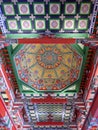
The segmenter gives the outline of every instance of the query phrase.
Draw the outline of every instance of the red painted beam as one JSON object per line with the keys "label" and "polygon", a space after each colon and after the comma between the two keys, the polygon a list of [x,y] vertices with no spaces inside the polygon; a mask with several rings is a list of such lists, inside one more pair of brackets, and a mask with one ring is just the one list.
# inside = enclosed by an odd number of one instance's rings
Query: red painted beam
{"label": "red painted beam", "polygon": [[32,103],[42,104],[46,103],[49,104],[51,103],[56,104],[54,103],[59,104],[59,103],[63,104],[67,103],[67,100],[65,99],[58,98],[54,98],[49,95],[50,96],[45,97],[47,98],[41,98],[39,99],[35,98],[37,99],[33,98],[31,100]]}
{"label": "red painted beam", "polygon": [[23,39],[18,39],[18,43],[21,44],[36,44],[34,43],[39,44],[39,43],[44,44],[48,44],[46,43],[51,44],[56,44],[54,43],[58,44],[62,44],[60,43],[65,44],[75,44],[76,43],[76,39],[68,38],[53,38],[49,37],[45,36],[47,37],[37,38],[33,38],[25,39],[27,38]]}
{"label": "red painted beam", "polygon": [[[1,114],[3,119],[3,117],[2,113],[3,112],[3,115],[5,111],[6,112],[10,120],[13,125],[13,129],[16,130],[17,130],[17,129],[9,113],[3,100],[1,96],[0,98],[0,116]],[[4,111],[2,111],[1,111],[2,110]]]}
{"label": "red painted beam", "polygon": [[64,122],[37,122],[36,125],[39,126],[63,126],[64,124]]}
{"label": "red painted beam", "polygon": [[4,126],[0,126],[0,130],[7,130],[9,129]]}

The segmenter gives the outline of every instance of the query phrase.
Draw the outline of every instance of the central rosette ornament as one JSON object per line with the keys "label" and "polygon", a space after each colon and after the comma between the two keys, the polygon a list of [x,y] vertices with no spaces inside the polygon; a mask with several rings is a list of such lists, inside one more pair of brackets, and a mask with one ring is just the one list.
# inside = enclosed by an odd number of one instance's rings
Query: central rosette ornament
{"label": "central rosette ornament", "polygon": [[38,52],[37,58],[36,56],[39,65],[47,69],[52,69],[57,67],[61,64],[62,58],[61,51],[60,53],[59,49],[50,47],[44,47],[46,48],[41,48]]}

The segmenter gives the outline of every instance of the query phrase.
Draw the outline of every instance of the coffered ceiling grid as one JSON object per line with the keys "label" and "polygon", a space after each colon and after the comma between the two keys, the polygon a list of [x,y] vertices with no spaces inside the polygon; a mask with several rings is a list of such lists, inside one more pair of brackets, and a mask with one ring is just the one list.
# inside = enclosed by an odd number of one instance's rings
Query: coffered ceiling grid
{"label": "coffered ceiling grid", "polygon": [[25,0],[23,1],[19,0],[18,2],[13,1],[13,0],[8,3],[6,2],[8,1],[4,0],[0,5],[2,13],[1,17],[3,17],[3,26],[6,27],[6,32],[7,34],[16,33],[24,34],[29,33],[45,33],[49,34],[54,33],[88,33],[88,29],[90,25],[91,17],[93,10],[94,1],[87,0],[81,1],[82,2],[76,0],[76,1],[71,0],[70,2],[67,0],[66,2],[58,0],[54,1],[48,0],[50,1],[44,0],[38,1],[38,0],[31,2],[29,0]]}

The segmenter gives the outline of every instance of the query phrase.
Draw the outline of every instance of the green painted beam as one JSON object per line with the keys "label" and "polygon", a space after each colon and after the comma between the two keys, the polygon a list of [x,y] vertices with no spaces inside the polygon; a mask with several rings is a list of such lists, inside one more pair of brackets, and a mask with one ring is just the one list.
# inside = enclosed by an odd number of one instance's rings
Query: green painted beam
{"label": "green painted beam", "polygon": [[13,39],[26,38],[37,38],[41,35],[37,34],[6,34],[5,37],[8,38]]}
{"label": "green painted beam", "polygon": [[[58,33],[54,35],[56,36],[54,37],[63,38],[89,38],[89,34],[87,33],[60,33],[62,34]],[[6,38],[14,39],[25,38],[36,38],[40,37],[40,34],[6,34],[6,36],[5,34]]]}
{"label": "green painted beam", "polygon": [[57,37],[66,38],[89,38],[89,34],[87,33],[63,33],[61,34],[59,33],[54,35]]}

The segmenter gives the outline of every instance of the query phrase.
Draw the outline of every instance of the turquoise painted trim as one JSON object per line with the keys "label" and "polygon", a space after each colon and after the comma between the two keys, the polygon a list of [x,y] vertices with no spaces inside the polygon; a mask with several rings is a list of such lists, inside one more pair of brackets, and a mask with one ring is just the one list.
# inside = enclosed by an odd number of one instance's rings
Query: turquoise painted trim
{"label": "turquoise painted trim", "polygon": [[87,33],[64,33],[60,34],[58,33],[54,35],[59,38],[89,38],[89,34]]}
{"label": "turquoise painted trim", "polygon": [[[24,93],[28,93],[28,92],[33,94],[34,93],[40,93],[40,92],[36,90],[32,87],[28,85],[24,82],[22,81],[18,78],[20,80],[21,84],[21,88],[20,88],[23,94]],[[27,90],[27,91],[22,88],[22,85],[26,86],[31,89],[33,90],[29,91],[31,90]]]}
{"label": "turquoise painted trim", "polygon": [[[57,33],[56,32],[55,37],[60,38],[89,38],[90,35],[87,33],[60,33],[62,34]],[[6,34],[5,37],[8,38],[13,39],[26,38],[39,38],[40,36],[40,34]]]}
{"label": "turquoise painted trim", "polygon": [[23,47],[23,44],[21,44],[17,46],[14,50],[12,54],[11,53],[12,57],[13,57],[18,51],[19,50]]}
{"label": "turquoise painted trim", "polygon": [[17,71],[14,70],[16,70],[15,65],[13,61],[11,53],[12,49],[11,46],[8,46],[7,48],[9,55],[12,65],[13,71],[15,75],[17,83],[19,87],[20,92],[22,93],[22,92],[20,88],[21,88],[21,84],[18,79],[18,76]]}
{"label": "turquoise painted trim", "polygon": [[8,38],[13,39],[26,38],[37,38],[41,35],[37,34],[6,34],[5,37]]}

